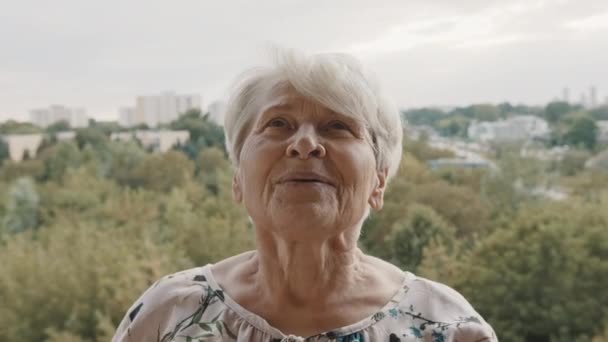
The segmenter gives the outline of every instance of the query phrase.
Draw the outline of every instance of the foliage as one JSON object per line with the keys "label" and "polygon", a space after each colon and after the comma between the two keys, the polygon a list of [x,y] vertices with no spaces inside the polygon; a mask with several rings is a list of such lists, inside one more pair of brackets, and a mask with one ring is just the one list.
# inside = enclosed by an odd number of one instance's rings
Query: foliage
{"label": "foliage", "polygon": [[103,128],[96,126],[90,126],[92,127],[81,128],[76,130],[76,134],[75,139],[78,146],[81,149],[88,145],[92,146],[93,148],[100,149],[106,145],[109,140],[109,135]]}
{"label": "foliage", "polygon": [[454,157],[454,153],[452,151],[433,148],[428,145],[428,136],[422,135],[416,140],[411,139],[406,136],[403,141],[403,151],[406,153],[410,153],[419,160],[425,161],[430,160],[442,158],[449,158]]}
{"label": "foliage", "polygon": [[194,169],[194,165],[185,155],[180,152],[174,151],[170,151],[163,154],[155,154],[147,156],[133,169],[132,179],[136,187],[142,187],[164,193],[169,192],[174,187],[180,187],[185,185],[191,179]]}
{"label": "foliage", "polygon": [[[114,123],[93,122],[91,127],[76,130],[75,141],[47,140],[35,159],[19,162],[5,161],[0,167],[0,261],[0,341],[107,341],[135,298],[158,277],[181,269],[211,263],[255,247],[254,230],[243,207],[233,204],[231,186],[232,170],[223,148],[224,136],[219,128],[198,111],[190,111],[168,127],[188,130],[194,140],[165,153],[151,153],[135,142],[111,142],[107,136],[118,129]],[[585,161],[594,157],[589,149],[570,150],[559,163],[521,157],[519,145],[497,145],[491,157],[499,167],[496,171],[449,168],[433,171],[426,166],[429,160],[454,156],[452,152],[430,147],[424,134],[417,140],[405,138],[402,162],[385,195],[384,208],[365,220],[359,246],[369,253],[392,262],[402,268],[451,285],[463,293],[496,330],[501,341],[575,340],[606,339],[608,298],[603,288],[608,281],[608,212],[608,172],[602,168],[585,168]],[[572,106],[563,111],[558,104],[539,109],[503,104],[496,106],[482,105],[456,108],[446,113],[432,110],[407,111],[403,114],[411,120],[437,127],[447,118],[467,124],[470,120],[503,118],[514,113],[550,114],[556,117],[551,126],[559,131],[559,140],[574,139],[576,122],[592,115]],[[558,203],[531,193],[530,189],[555,186],[567,188],[568,200]],[[2,129],[29,127],[12,123]],[[461,130],[447,127],[451,134]]]}
{"label": "foliage", "polygon": [[558,101],[548,103],[544,110],[544,118],[550,123],[555,123],[561,120],[566,114],[579,110],[581,106],[573,106],[566,102]]}
{"label": "foliage", "polygon": [[592,156],[588,151],[575,149],[567,152],[559,162],[559,169],[561,174],[567,176],[573,176],[583,170],[585,166],[585,162]]}
{"label": "foliage", "polygon": [[9,146],[8,145],[4,140],[5,139],[0,139],[0,164],[1,166],[4,162],[6,160],[10,158]]}
{"label": "foliage", "polygon": [[432,240],[437,239],[441,239],[444,241],[452,241],[454,236],[454,231],[433,209],[423,205],[414,204],[408,208],[406,219],[396,223],[392,227],[393,231],[389,236],[392,246],[392,256],[391,261],[403,269],[408,270],[415,270],[421,261],[424,248],[429,245]]}
{"label": "foliage", "polygon": [[579,147],[583,147],[592,150],[595,148],[597,141],[596,142],[598,127],[594,120],[588,117],[584,116],[575,119],[567,130],[564,136],[564,142],[572,146]]}
{"label": "foliage", "polygon": [[199,109],[192,109],[181,115],[177,120],[176,120],[169,125],[169,128],[175,130],[187,130],[190,134],[190,140],[186,145],[177,147],[181,150],[191,159],[195,159],[200,149],[208,147],[214,147],[223,148],[225,143],[224,138],[223,129],[209,119],[208,114],[203,115]]}
{"label": "foliage", "polygon": [[596,120],[608,120],[608,105],[605,105],[600,107],[594,108],[590,110],[589,111],[590,116]]}
{"label": "foliage", "polygon": [[55,122],[47,127],[45,129],[47,133],[54,133],[68,131],[71,129],[69,122],[65,120],[62,120]]}
{"label": "foliage", "polygon": [[402,112],[403,116],[408,123],[412,125],[424,125],[433,126],[435,122],[439,121],[448,114],[443,111],[438,109],[428,108],[421,108],[417,109],[414,109]]}
{"label": "foliage", "polygon": [[8,120],[0,125],[0,134],[32,134],[41,133],[42,129],[39,127],[27,122],[20,122],[13,120]]}
{"label": "foliage", "polygon": [[2,230],[0,230],[0,237],[7,234],[19,233],[29,229],[35,229],[38,225],[38,209],[40,200],[33,181],[29,178],[19,178],[11,187],[9,191],[8,203],[2,224]]}
{"label": "foliage", "polygon": [[[598,203],[576,201],[572,203],[555,203],[544,207],[532,206],[522,211],[509,222],[486,238],[478,242],[471,252],[460,256],[460,260],[445,266],[451,268],[438,273],[435,268],[433,275],[445,275],[441,280],[455,287],[462,292],[496,329],[503,341],[536,341],[540,340],[567,341],[590,337],[597,333],[608,314],[606,310],[608,295],[603,288],[608,279],[608,232],[605,228],[608,224],[608,215],[601,208],[608,204],[606,197]],[[425,264],[433,262],[425,260]]]}
{"label": "foliage", "polygon": [[45,170],[45,178],[51,180],[60,180],[68,168],[76,168],[83,162],[83,156],[77,145],[70,141],[63,141],[45,150],[40,158],[44,162]]}

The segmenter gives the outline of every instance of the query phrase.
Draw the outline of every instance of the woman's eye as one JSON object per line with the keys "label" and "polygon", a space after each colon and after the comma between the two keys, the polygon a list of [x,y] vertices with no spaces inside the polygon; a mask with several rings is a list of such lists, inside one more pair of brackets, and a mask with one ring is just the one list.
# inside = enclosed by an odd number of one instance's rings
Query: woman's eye
{"label": "woman's eye", "polygon": [[345,124],[341,122],[337,121],[329,124],[329,128],[339,130],[349,130],[349,127]]}
{"label": "woman's eye", "polygon": [[288,126],[288,122],[284,119],[278,118],[270,120],[267,125],[269,127],[275,127],[279,128],[286,127]]}

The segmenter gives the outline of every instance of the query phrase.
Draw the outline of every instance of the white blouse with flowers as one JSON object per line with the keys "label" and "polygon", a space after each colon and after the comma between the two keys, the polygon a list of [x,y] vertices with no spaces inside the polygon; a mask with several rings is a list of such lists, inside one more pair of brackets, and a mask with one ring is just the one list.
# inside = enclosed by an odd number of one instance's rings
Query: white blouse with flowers
{"label": "white blouse with flowers", "polygon": [[[272,326],[261,317],[245,309],[227,295],[217,284],[210,270],[211,264],[166,276],[155,283],[133,304],[120,324],[112,342],[144,342],[236,341],[270,342],[287,341],[383,341],[476,342],[497,341],[494,331],[460,294],[446,286],[405,272],[405,278],[400,289],[384,307],[373,315],[353,324],[335,329],[313,336],[304,337],[287,335]],[[344,310],[348,310],[348,303],[344,303]]]}

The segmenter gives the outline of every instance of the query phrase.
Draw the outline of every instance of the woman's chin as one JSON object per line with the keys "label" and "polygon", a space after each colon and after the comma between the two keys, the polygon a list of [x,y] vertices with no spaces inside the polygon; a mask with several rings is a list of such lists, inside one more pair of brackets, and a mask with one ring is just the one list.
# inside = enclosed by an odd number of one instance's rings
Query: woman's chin
{"label": "woman's chin", "polygon": [[329,210],[328,206],[312,205],[300,205],[285,208],[279,212],[275,212],[273,219],[276,227],[280,230],[281,234],[286,234],[292,237],[311,238],[317,237],[326,238],[332,234],[327,231],[335,229],[336,223],[334,215],[335,211]]}

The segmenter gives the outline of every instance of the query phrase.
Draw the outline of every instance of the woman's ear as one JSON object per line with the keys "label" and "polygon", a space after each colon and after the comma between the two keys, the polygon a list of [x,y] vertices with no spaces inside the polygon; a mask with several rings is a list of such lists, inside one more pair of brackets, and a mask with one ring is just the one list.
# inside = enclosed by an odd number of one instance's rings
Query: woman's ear
{"label": "woman's ear", "polygon": [[383,206],[383,198],[386,186],[386,182],[388,174],[388,168],[384,168],[383,170],[377,170],[376,183],[370,195],[368,202],[370,206],[373,210],[380,210]]}
{"label": "woman's ear", "polygon": [[234,199],[236,203],[241,203],[243,198],[243,197],[240,178],[239,173],[239,169],[236,169],[234,175],[233,174],[232,187],[233,199]]}

